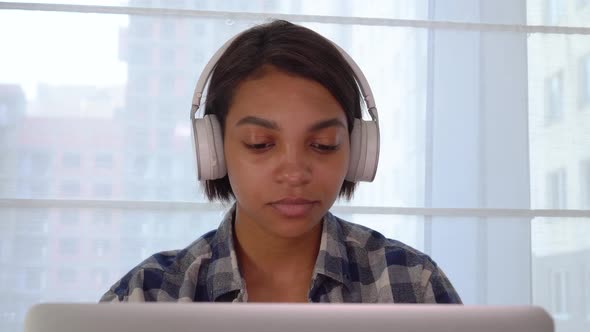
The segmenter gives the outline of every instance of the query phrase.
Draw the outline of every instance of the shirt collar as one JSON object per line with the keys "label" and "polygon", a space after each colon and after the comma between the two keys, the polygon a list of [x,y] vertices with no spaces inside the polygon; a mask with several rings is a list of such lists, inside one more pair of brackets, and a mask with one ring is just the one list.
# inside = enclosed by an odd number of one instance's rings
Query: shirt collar
{"label": "shirt collar", "polygon": [[233,222],[235,215],[235,203],[224,217],[211,244],[211,262],[207,274],[207,288],[209,295],[211,301],[215,301],[220,297],[230,292],[234,292],[238,291],[243,292],[244,288],[244,282],[240,273],[234,244],[233,233]]}
{"label": "shirt collar", "polygon": [[349,290],[351,285],[349,259],[345,245],[346,237],[340,224],[340,220],[328,211],[324,218],[319,252],[314,269],[314,282],[317,275],[323,275],[345,285]]}

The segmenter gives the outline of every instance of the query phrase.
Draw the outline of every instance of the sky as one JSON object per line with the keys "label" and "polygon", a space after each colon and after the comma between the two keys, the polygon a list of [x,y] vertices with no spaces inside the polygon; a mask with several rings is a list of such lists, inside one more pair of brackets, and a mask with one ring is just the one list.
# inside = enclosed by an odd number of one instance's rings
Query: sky
{"label": "sky", "polygon": [[2,47],[0,53],[0,84],[17,84],[21,85],[29,101],[35,99],[37,84],[42,83],[53,85],[72,85],[118,86],[126,84],[126,64],[119,60],[118,51],[119,31],[128,25],[128,15],[89,14],[3,10],[0,13],[0,43]]}

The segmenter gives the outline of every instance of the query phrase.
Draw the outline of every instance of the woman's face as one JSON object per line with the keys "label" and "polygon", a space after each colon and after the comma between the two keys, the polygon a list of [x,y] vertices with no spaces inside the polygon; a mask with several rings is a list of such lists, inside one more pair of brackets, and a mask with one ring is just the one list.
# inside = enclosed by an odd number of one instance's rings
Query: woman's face
{"label": "woman's face", "polygon": [[254,227],[266,234],[283,238],[296,238],[304,235],[318,225],[324,215],[337,198],[347,172],[350,149],[348,129],[344,110],[327,89],[317,82],[282,72],[273,67],[266,67],[263,76],[242,82],[237,88],[225,122],[224,150],[230,184],[237,200],[236,222],[248,227]]}

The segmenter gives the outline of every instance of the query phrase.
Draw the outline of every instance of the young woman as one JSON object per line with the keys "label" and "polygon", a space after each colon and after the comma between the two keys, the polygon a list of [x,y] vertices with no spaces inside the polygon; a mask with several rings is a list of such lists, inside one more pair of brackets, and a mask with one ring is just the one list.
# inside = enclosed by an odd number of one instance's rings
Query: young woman
{"label": "young woman", "polygon": [[186,301],[281,302],[338,302],[461,303],[460,298],[443,272],[428,256],[395,240],[388,239],[373,230],[342,220],[327,212],[339,196],[350,198],[356,186],[347,175],[355,157],[351,157],[353,127],[361,116],[361,96],[352,66],[331,42],[309,29],[282,20],[245,30],[232,42],[216,63],[209,85],[204,114],[214,116],[220,127],[223,153],[215,169],[221,170],[219,178],[205,181],[205,188],[208,199],[235,202],[217,229],[203,236],[184,249],[155,254],[129,272],[102,297],[101,301]]}

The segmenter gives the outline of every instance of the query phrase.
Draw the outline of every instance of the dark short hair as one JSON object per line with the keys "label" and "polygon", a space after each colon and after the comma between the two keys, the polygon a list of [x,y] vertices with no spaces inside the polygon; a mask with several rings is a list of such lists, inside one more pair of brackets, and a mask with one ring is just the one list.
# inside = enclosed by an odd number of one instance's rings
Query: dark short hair
{"label": "dark short hair", "polygon": [[[244,81],[262,74],[263,66],[272,66],[284,72],[316,81],[326,88],[337,100],[345,112],[350,136],[355,118],[361,118],[361,96],[352,69],[340,52],[328,39],[309,29],[283,20],[277,20],[272,22],[253,27],[240,34],[229,46],[217,63],[209,83],[205,106],[205,114],[215,114],[220,122],[221,128],[225,133],[225,122],[236,88]],[[220,179],[206,180],[204,185],[206,194],[209,200],[229,201],[235,197],[227,175]],[[356,187],[356,183],[345,180],[342,185],[339,196],[350,199]]]}

